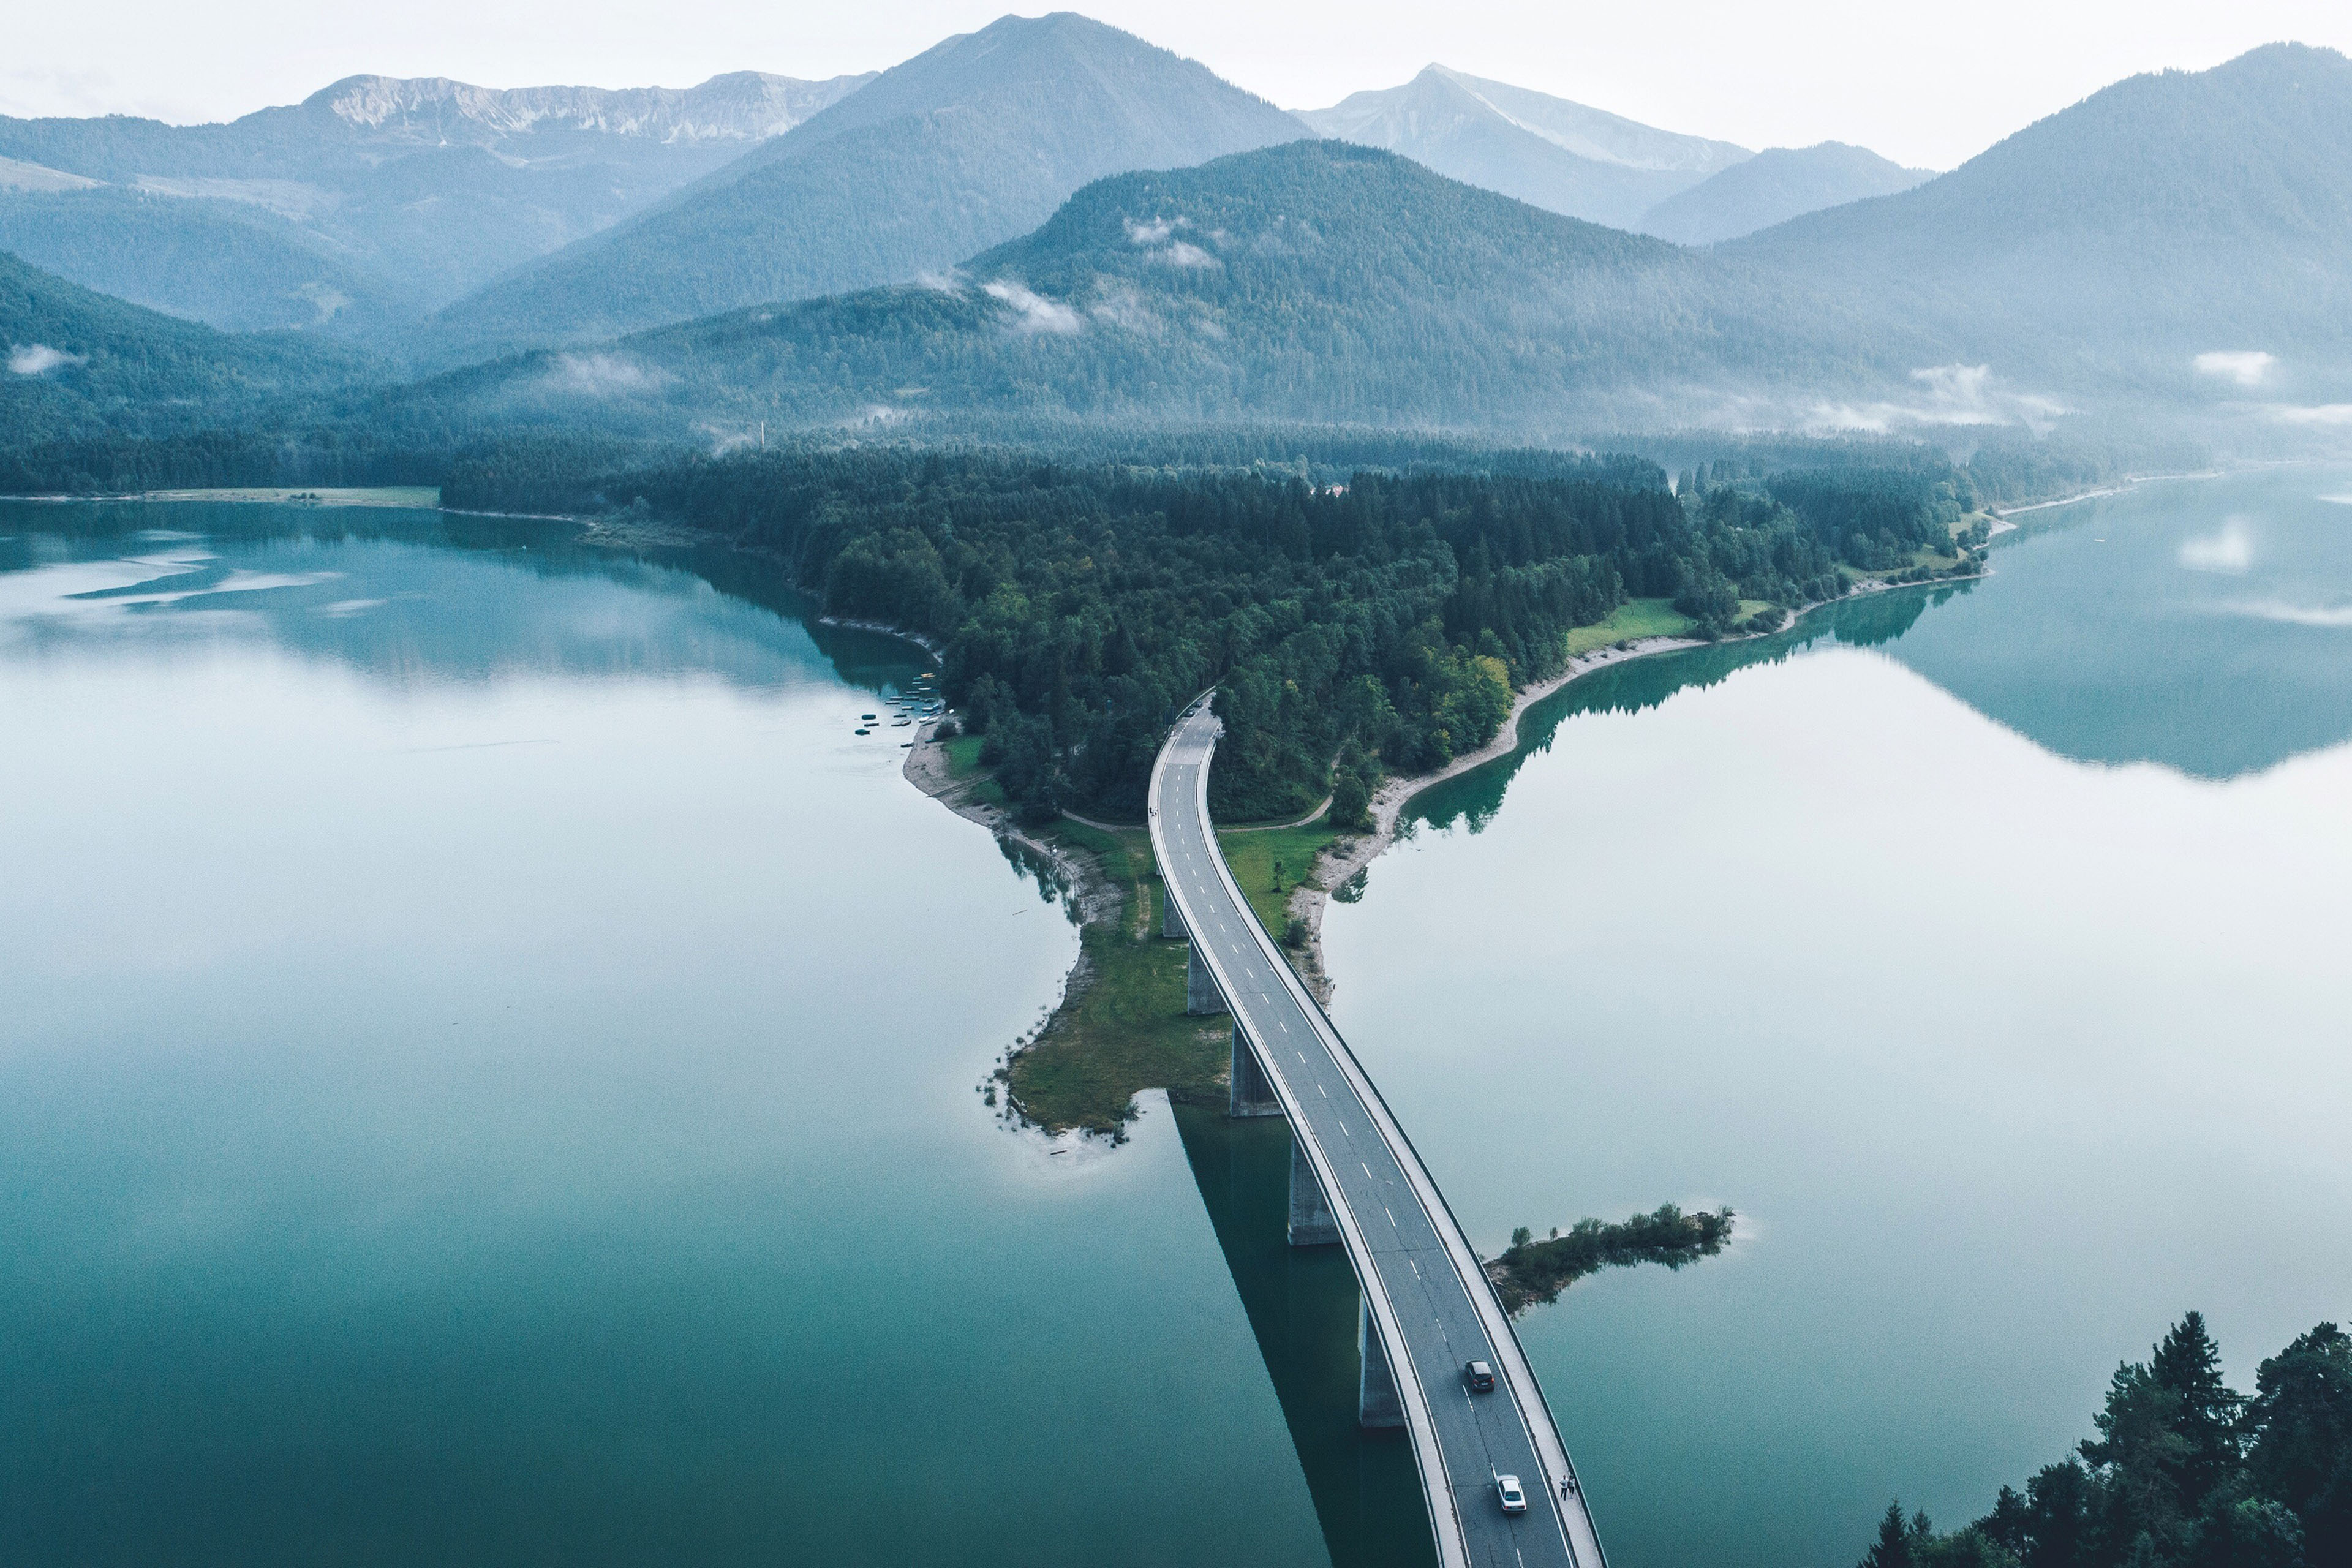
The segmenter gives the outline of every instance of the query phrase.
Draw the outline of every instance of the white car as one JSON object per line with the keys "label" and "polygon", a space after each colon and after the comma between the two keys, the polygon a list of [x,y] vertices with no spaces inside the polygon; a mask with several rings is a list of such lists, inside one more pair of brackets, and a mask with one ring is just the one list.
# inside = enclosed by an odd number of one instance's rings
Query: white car
{"label": "white car", "polygon": [[1515,1475],[1496,1474],[1495,1482],[1502,1510],[1507,1514],[1524,1513],[1527,1510],[1527,1500],[1518,1478]]}

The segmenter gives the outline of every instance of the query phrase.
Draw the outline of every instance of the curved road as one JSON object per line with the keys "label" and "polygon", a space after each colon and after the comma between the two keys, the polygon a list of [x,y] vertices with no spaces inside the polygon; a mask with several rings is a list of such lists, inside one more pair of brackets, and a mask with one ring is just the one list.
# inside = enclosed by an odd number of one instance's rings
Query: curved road
{"label": "curved road", "polygon": [[[1150,836],[1161,872],[1198,956],[1204,962],[1276,1096],[1332,1209],[1393,1373],[1432,1517],[1440,1563],[1450,1568],[1605,1568],[1599,1543],[1557,1428],[1509,1324],[1472,1250],[1414,1152],[1349,1049],[1248,909],[1217,847],[1206,805],[1206,782],[1219,728],[1204,698],[1181,718],[1155,763],[1150,788]],[[1530,1508],[1521,1516],[1502,1513],[1492,1478],[1498,1472],[1520,1477]],[[1498,1374],[1493,1393],[1472,1395],[1463,1379],[1465,1362],[1486,1359]]]}

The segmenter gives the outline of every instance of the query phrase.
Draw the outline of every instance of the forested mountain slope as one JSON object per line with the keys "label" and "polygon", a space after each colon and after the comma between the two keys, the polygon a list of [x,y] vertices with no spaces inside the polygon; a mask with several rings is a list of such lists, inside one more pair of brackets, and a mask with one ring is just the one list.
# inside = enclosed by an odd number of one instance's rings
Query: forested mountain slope
{"label": "forested mountain slope", "polygon": [[1706,245],[1747,235],[1810,212],[1907,190],[1933,177],[1933,171],[1908,169],[1859,146],[1830,142],[1801,149],[1770,148],[1669,197],[1649,209],[1633,227],[1685,245]]}
{"label": "forested mountain slope", "polygon": [[2210,395],[2195,357],[2207,353],[2267,353],[2278,360],[2264,395],[2340,401],[2352,359],[2352,62],[2335,51],[2276,44],[2203,72],[2132,77],[2015,134],[1956,170],[1906,193],[1818,212],[1717,248],[1726,260],[1864,294],[1886,314],[1912,318],[1951,345],[1954,356],[2066,387],[2126,387],[2162,397]]}
{"label": "forested mountain slope", "polygon": [[436,324],[445,358],[486,345],[579,341],[761,302],[797,299],[919,278],[1034,227],[1087,181],[1129,169],[1181,166],[1301,135],[1299,121],[1193,63],[1080,16],[1063,12],[1037,19],[1007,16],[975,34],[951,38],[887,72],[853,97],[638,219],[450,308]]}
{"label": "forested mountain slope", "polygon": [[1183,170],[1121,175],[1088,185],[1034,233],[971,258],[959,282],[881,289],[747,310],[640,335],[595,353],[540,353],[443,378],[404,394],[405,417],[659,423],[749,433],[753,423],[937,423],[972,409],[1052,418],[1152,422],[1268,418],[1528,432],[1685,423],[1721,408],[1722,390],[1920,363],[1901,331],[1870,330],[1799,288],[1774,294],[1698,253],[1558,216],[1443,178],[1398,156],[1339,142],[1297,142]]}
{"label": "forested mountain slope", "polygon": [[1336,106],[1299,116],[1322,135],[1397,152],[1443,174],[1561,214],[1631,229],[1655,204],[1749,156],[1736,145],[1656,130],[1597,110],[1432,65],[1400,88],[1356,93]]}
{"label": "forested mountain slope", "polygon": [[793,126],[865,83],[866,76],[814,82],[741,71],[687,89],[556,88],[488,89],[442,79],[347,78],[292,106],[264,110],[227,123],[183,126],[134,118],[0,120],[0,243],[39,266],[131,300],[228,328],[300,327],[378,337],[502,272],[609,225]]}
{"label": "forested mountain slope", "polygon": [[268,420],[384,372],[384,367],[339,345],[287,334],[236,335],[151,311],[87,289],[0,251],[0,426],[7,449],[110,433],[165,434],[228,423]]}

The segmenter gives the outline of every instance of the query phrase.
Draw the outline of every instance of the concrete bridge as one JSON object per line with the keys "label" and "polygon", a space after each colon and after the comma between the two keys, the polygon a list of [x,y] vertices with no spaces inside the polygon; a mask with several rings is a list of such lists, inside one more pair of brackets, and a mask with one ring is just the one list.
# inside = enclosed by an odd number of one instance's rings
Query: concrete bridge
{"label": "concrete bridge", "polygon": [[[1292,1132],[1290,1241],[1345,1247],[1361,1288],[1360,1417],[1366,1426],[1403,1426],[1411,1438],[1441,1564],[1447,1568],[1606,1568],[1601,1547],[1556,1425],[1508,1321],[1468,1243],[1417,1154],[1340,1037],[1250,910],[1217,846],[1206,803],[1208,773],[1220,728],[1204,696],[1181,716],[1153,766],[1149,827],[1168,897],[1162,932],[1190,941],[1189,1010],[1233,1014],[1232,1115],[1286,1117]],[[1517,1476],[1527,1496],[1527,1512],[1505,1514],[1494,1483],[1496,1474]],[[1464,1373],[1471,1360],[1486,1361],[1496,1376],[1492,1393],[1473,1393]]]}

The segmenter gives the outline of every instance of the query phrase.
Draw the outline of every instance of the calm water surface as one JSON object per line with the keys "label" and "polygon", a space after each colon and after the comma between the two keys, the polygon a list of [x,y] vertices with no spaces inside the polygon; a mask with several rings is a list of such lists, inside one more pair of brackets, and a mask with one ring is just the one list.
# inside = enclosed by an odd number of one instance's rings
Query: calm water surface
{"label": "calm water surface", "polygon": [[1075,934],[990,839],[898,781],[896,735],[852,736],[854,719],[916,669],[907,645],[817,629],[673,569],[583,558],[532,536],[459,533],[435,516],[261,509],[13,509],[0,515],[0,1562],[32,1563],[1294,1563],[1324,1559],[1315,1500],[1171,1116],[1148,1113],[1131,1146],[1081,1168],[993,1125],[973,1089],[996,1051],[1055,995]]}
{"label": "calm water surface", "polygon": [[[1068,924],[987,837],[902,784],[894,735],[849,731],[918,668],[905,644],[821,628],[740,562],[622,563],[432,516],[177,507],[0,511],[0,1560],[103,1563],[1416,1563],[1428,1557],[1401,1443],[1354,1430],[1354,1292],[1341,1259],[1284,1247],[1282,1130],[1156,1109],[1108,1159],[1057,1154],[994,1125],[972,1091],[996,1049],[1049,1005],[1076,945]],[[1421,826],[1328,921],[1339,1018],[1477,1238],[1672,1200],[1740,1209],[1735,1251],[1687,1272],[1604,1276],[1523,1325],[1620,1568],[1850,1563],[1890,1496],[1956,1523],[2081,1435],[2110,1368],[2189,1305],[2212,1316],[2238,1374],[2315,1318],[2352,1314],[2352,1197],[2344,940],[2352,901],[2352,475],[2289,469],[2037,513],[1983,584],[1849,605],[1784,638],[1629,665],[1562,692],[1518,755],[1423,798]]]}
{"label": "calm water surface", "polygon": [[1808,620],[1801,636],[1623,666],[1564,690],[1530,725],[1531,749],[1423,798],[1420,827],[1326,923],[1338,1017],[1477,1240],[1675,1201],[1740,1211],[1734,1251],[1684,1273],[1622,1272],[1583,1283],[1521,1331],[1582,1470],[1615,1568],[1849,1563],[1891,1497],[1957,1525],[2084,1435],[2112,1369],[2191,1306],[2210,1316],[2243,1387],[2256,1361],[2317,1320],[2352,1316],[2352,473],[2304,469],[2171,484],[2039,514],[1999,543],[1998,574],[1962,592],[1892,594]]}

